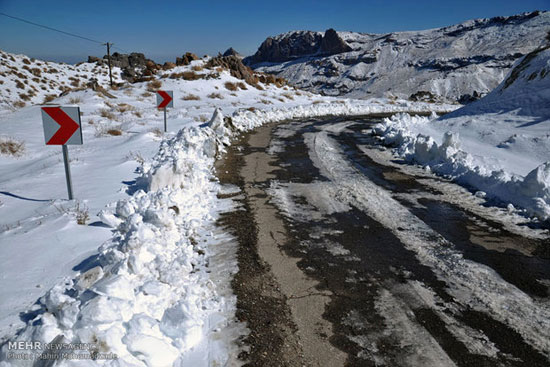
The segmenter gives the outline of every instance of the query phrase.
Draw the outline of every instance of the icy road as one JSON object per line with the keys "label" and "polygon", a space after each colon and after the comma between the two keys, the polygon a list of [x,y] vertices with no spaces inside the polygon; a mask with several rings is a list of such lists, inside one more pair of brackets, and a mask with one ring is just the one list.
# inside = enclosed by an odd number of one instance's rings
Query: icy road
{"label": "icy road", "polygon": [[376,145],[367,130],[378,120],[372,118],[308,120],[266,125],[243,137],[240,144],[234,144],[216,169],[221,182],[240,186],[241,192],[232,195],[239,209],[224,216],[220,223],[239,239],[239,271],[232,283],[238,298],[237,318],[246,322],[250,332],[245,341],[250,347],[243,357],[254,365],[271,366],[340,366],[548,366],[550,362],[550,244],[545,229],[527,225],[513,215],[488,205],[483,198],[417,167],[403,165],[392,159],[391,154]]}

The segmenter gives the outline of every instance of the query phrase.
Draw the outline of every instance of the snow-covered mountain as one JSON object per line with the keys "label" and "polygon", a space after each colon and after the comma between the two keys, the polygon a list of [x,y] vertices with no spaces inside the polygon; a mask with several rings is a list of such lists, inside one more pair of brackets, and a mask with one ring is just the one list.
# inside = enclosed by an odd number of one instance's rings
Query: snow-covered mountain
{"label": "snow-covered mountain", "polygon": [[524,56],[510,72],[503,82],[484,98],[437,119],[430,119],[405,115],[393,118],[375,129],[385,142],[397,147],[397,152],[410,161],[421,164],[435,172],[446,175],[468,186],[484,192],[490,197],[519,208],[544,220],[550,219],[550,46],[536,50]]}
{"label": "snow-covered mountain", "polygon": [[517,59],[541,46],[550,27],[550,11],[536,11],[512,16],[472,20],[459,24],[431,30],[377,34],[329,31],[324,32],[295,31],[267,38],[254,55],[244,61],[258,70],[282,76],[300,88],[324,94],[361,98],[391,94],[407,98],[418,92],[431,92],[417,94],[416,98],[436,99],[442,97],[453,100],[468,101],[473,96],[487,93],[499,84]]}

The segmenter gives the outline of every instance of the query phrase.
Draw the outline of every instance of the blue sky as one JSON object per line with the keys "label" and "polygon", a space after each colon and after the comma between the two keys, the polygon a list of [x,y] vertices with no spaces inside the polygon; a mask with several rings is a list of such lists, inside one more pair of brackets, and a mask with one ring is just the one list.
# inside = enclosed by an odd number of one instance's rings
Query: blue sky
{"label": "blue sky", "polygon": [[[192,51],[200,55],[221,52],[231,46],[246,55],[252,54],[266,37],[292,30],[304,29],[322,31],[328,28],[373,33],[424,29],[445,26],[476,18],[511,15],[526,11],[550,9],[550,0],[457,0],[451,1],[415,0],[325,1],[303,0],[256,1],[240,0],[233,1],[187,0],[178,1],[78,0],[0,0],[0,12],[8,14],[98,40],[114,42],[118,47],[126,51],[139,51],[158,62],[171,61],[186,51]],[[82,61],[89,55],[101,56],[106,52],[103,46],[63,35],[0,16],[0,49],[10,52],[26,54],[33,57],[70,62]]]}

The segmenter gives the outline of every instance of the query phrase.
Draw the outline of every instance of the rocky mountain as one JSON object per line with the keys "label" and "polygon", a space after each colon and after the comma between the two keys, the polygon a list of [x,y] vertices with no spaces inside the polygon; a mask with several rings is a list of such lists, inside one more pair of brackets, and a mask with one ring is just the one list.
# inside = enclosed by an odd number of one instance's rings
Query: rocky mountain
{"label": "rocky mountain", "polygon": [[359,98],[392,94],[400,97],[430,100],[444,99],[468,102],[488,93],[504,79],[516,60],[545,43],[545,36],[550,28],[550,11],[536,11],[512,16],[472,20],[446,27],[421,31],[399,32],[384,34],[373,34],[349,32],[339,32],[329,29],[325,33],[308,31],[294,31],[267,38],[254,55],[244,59],[245,63],[255,69],[283,77],[293,84],[304,89],[319,93]]}
{"label": "rocky mountain", "polygon": [[242,57],[242,55],[233,48],[231,47],[227,49],[223,54],[224,57],[233,56]]}

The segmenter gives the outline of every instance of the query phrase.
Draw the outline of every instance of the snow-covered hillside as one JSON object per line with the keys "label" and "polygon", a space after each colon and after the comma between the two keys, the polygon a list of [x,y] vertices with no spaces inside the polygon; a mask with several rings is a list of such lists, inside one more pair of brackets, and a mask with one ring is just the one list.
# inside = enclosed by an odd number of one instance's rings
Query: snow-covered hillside
{"label": "snow-covered hillside", "polygon": [[286,33],[266,40],[255,55],[244,59],[256,69],[282,76],[295,85],[314,92],[360,98],[391,94],[406,98],[420,91],[430,92],[437,98],[443,97],[452,100],[468,100],[474,93],[483,95],[497,86],[504,78],[515,60],[541,46],[550,25],[550,11],[541,11],[506,17],[473,20],[447,27],[422,31],[400,32],[385,34],[366,34],[350,32],[337,32],[340,40],[334,38],[334,34],[304,31]]}
{"label": "snow-covered hillside", "polygon": [[[45,103],[53,100],[63,91],[80,88],[85,89],[87,84],[94,79],[104,86],[109,80],[107,64],[99,66],[94,63],[82,63],[78,66],[38,60],[21,55],[10,54],[0,50],[0,113],[17,109],[29,105]],[[112,71],[113,82],[121,82],[120,69],[116,67]]]}
{"label": "snow-covered hillside", "polygon": [[[248,84],[221,67],[206,68],[207,58],[158,73],[150,82],[123,85],[111,90],[104,75],[100,82],[107,91],[84,88],[53,99],[48,103],[80,106],[84,145],[69,147],[75,200],[67,201],[61,147],[45,146],[39,105],[27,105],[14,111],[11,103],[2,104],[0,148],[0,187],[0,344],[8,340],[66,343],[88,343],[106,358],[113,352],[119,359],[96,361],[103,364],[170,365],[175,361],[183,365],[228,365],[237,354],[234,340],[244,333],[242,325],[234,321],[235,301],[228,284],[235,269],[234,246],[231,236],[221,232],[214,224],[220,213],[231,208],[231,201],[216,196],[236,189],[218,184],[213,169],[214,157],[233,136],[267,122],[326,115],[357,115],[373,112],[450,110],[457,107],[395,100],[347,101],[316,95],[273,83]],[[162,133],[163,114],[155,108],[155,92],[158,88],[174,91],[174,108],[168,110],[168,133]],[[58,85],[68,85],[71,74],[83,75],[93,64],[70,65],[49,63],[59,76]],[[0,366],[31,365],[33,361],[8,359],[9,345],[4,343],[0,353]],[[19,97],[6,84],[11,75],[1,75],[1,92],[12,102]],[[13,65],[26,65],[25,56],[2,53]],[[54,88],[43,93],[54,94],[60,90]]]}
{"label": "snow-covered hillside", "polygon": [[434,171],[454,178],[458,181],[485,193],[491,198],[510,204],[511,211],[516,206],[528,214],[546,220],[550,218],[550,49],[546,47],[532,52],[519,61],[502,83],[484,98],[438,119],[432,119],[402,115],[389,119],[375,129],[387,144],[395,145],[399,154]]}

